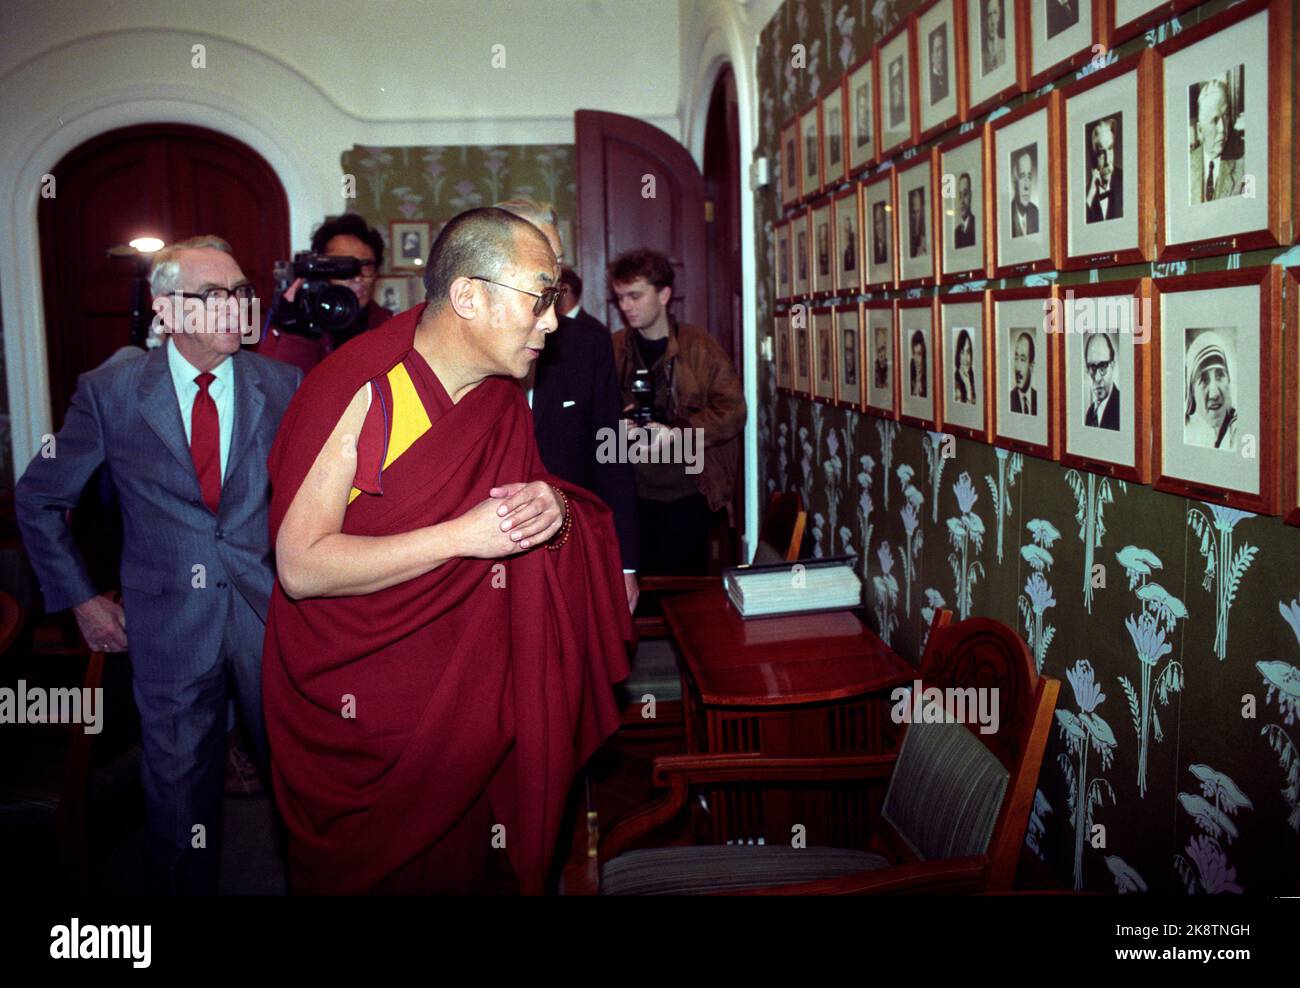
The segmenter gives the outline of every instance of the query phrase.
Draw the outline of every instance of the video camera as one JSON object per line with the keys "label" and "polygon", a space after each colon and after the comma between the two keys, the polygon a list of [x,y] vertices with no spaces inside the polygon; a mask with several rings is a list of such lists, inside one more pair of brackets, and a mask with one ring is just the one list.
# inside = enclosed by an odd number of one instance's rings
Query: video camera
{"label": "video camera", "polygon": [[[348,286],[331,284],[331,280],[350,280],[361,274],[360,261],[355,257],[321,255],[300,251],[292,262],[278,261],[274,269],[276,293],[271,320],[283,331],[317,339],[327,331],[341,343],[364,328],[361,308],[355,294]],[[294,279],[303,279],[292,302],[284,299],[284,293]]]}

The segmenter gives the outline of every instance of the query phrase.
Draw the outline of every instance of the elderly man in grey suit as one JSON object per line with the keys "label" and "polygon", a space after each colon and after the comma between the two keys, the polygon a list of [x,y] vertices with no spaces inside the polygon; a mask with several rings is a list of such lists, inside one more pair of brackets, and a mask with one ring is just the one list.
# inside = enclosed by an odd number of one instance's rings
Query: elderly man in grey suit
{"label": "elderly man in grey suit", "polygon": [[[226,751],[227,701],[233,695],[258,760],[267,762],[260,673],[265,616],[274,576],[268,533],[269,484],[266,461],[278,424],[302,375],[291,365],[241,351],[239,303],[251,300],[252,289],[224,240],[209,236],[180,242],[156,254],[150,277],[155,311],[167,335],[166,344],[136,359],[115,361],[82,375],[62,428],[50,448],[35,457],[16,487],[17,516],[49,612],[72,608],[86,641],[97,651],[130,651],[142,731],[141,775],[147,803],[147,849],[152,890],[169,893],[214,893],[217,887],[219,814]],[[121,566],[122,608],[97,593],[65,522],[89,478],[104,463],[120,499],[124,533]]]}
{"label": "elderly man in grey suit", "polygon": [[1227,87],[1218,79],[1203,83],[1197,95],[1196,144],[1190,149],[1189,168],[1189,204],[1199,204],[1242,194],[1244,186],[1244,169],[1242,140],[1233,123]]}

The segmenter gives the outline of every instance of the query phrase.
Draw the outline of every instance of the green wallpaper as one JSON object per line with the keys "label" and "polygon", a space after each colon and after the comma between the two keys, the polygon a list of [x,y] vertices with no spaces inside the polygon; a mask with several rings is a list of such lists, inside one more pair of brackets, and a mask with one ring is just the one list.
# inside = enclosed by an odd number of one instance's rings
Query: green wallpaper
{"label": "green wallpaper", "polygon": [[[1300,893],[1300,531],[1272,518],[1220,511],[1139,485],[1116,482],[961,439],[951,460],[939,456],[939,435],[776,393],[773,365],[760,361],[759,456],[765,490],[798,489],[809,509],[812,554],[859,553],[872,623],[905,656],[916,661],[933,607],[993,617],[1013,626],[1027,639],[1043,671],[1063,681],[1058,712],[1042,770],[1027,844],[1042,863],[1040,879],[1060,886],[1097,891]],[[772,327],[773,224],[780,219],[779,127],[921,4],[915,0],[788,0],[763,31],[758,54],[761,153],[776,165],[773,181],[757,194],[759,327]],[[1292,253],[1266,251],[1197,261],[1033,276],[987,287],[1168,275],[1268,263],[1297,263]],[[1217,0],[1115,50],[1120,58],[1225,7]],[[807,46],[807,69],[793,69],[789,54],[796,41]],[[1101,563],[1103,586],[1086,578]],[[1104,847],[1092,834],[1104,826]],[[1012,109],[1035,94],[1009,101]]]}

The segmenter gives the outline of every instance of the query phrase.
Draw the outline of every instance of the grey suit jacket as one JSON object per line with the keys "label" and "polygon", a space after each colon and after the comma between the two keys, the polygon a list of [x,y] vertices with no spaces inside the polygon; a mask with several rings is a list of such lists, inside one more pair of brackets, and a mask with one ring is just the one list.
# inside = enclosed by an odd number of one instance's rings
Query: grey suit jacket
{"label": "grey suit jacket", "polygon": [[[1242,194],[1244,177],[1244,161],[1239,157],[1227,157],[1228,152],[1233,149],[1229,144],[1224,151],[1224,155],[1220,157],[1214,180],[1214,200]],[[1200,145],[1195,145],[1190,152],[1189,171],[1189,196],[1191,204],[1198,204],[1204,201],[1205,170],[1203,154]]]}
{"label": "grey suit jacket", "polygon": [[25,547],[41,586],[47,611],[59,611],[80,603],[97,594],[65,520],[65,511],[76,505],[93,471],[105,462],[121,503],[124,544],[120,573],[133,668],[141,677],[171,679],[200,675],[219,661],[225,622],[241,622],[244,632],[260,634],[254,623],[264,624],[274,575],[268,528],[269,483],[267,459],[279,422],[303,374],[296,367],[249,352],[234,353],[235,412],[218,514],[214,515],[203,503],[164,349],[159,347],[138,359],[114,361],[81,375],[64,424],[55,439],[52,456],[36,455],[15,488],[16,511]]}

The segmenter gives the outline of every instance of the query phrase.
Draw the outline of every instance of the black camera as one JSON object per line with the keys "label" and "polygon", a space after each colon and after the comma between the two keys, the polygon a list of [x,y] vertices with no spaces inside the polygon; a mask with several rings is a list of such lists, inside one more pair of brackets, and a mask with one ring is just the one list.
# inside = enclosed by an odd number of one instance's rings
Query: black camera
{"label": "black camera", "polygon": [[635,407],[632,411],[632,418],[638,426],[644,427],[655,417],[653,383],[650,372],[644,369],[638,369],[631,383],[630,391]]}
{"label": "black camera", "polygon": [[[355,294],[348,286],[331,284],[331,280],[349,280],[357,277],[361,271],[361,262],[355,257],[320,255],[302,251],[295,256],[291,266],[288,262],[276,262],[275,271],[277,293],[272,315],[273,322],[283,331],[318,339],[326,331],[342,342],[363,329],[362,311]],[[284,299],[284,292],[294,279],[303,279],[292,302]]]}

